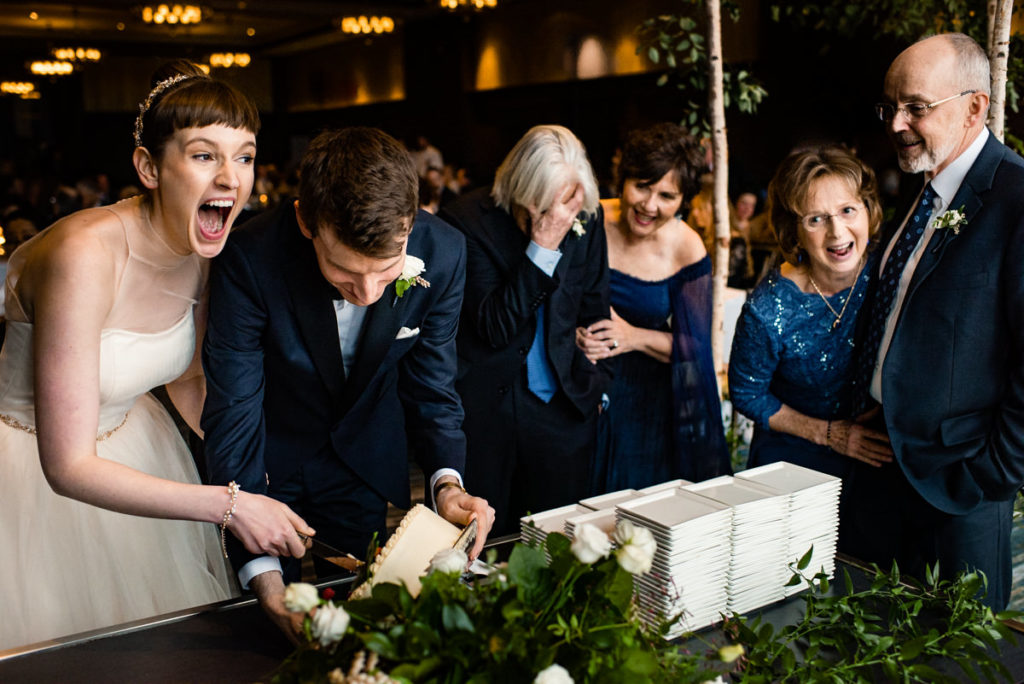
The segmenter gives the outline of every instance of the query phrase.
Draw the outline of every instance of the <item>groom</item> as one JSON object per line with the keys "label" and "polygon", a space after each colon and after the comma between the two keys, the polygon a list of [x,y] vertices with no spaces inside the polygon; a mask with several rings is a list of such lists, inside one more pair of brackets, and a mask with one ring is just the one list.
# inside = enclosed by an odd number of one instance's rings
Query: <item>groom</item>
{"label": "groom", "polygon": [[[362,558],[375,531],[383,539],[388,501],[403,509],[410,506],[407,443],[428,477],[433,501],[442,517],[463,525],[476,518],[480,531],[472,555],[478,554],[494,517],[485,500],[467,494],[460,484],[465,455],[462,406],[453,386],[456,369],[455,339],[463,292],[466,253],[463,236],[443,222],[417,210],[417,177],[408,153],[396,140],[374,128],[351,128],[318,135],[302,159],[299,200],[252,220],[234,234],[211,269],[209,322],[203,349],[208,392],[202,420],[210,479],[215,485],[236,481],[244,491],[265,493],[288,504],[317,530],[317,539]],[[251,556],[231,535],[231,556],[243,587],[251,586],[272,618],[287,631],[294,624],[283,605],[284,582],[277,558]],[[297,579],[298,563],[292,560],[287,579]]]}

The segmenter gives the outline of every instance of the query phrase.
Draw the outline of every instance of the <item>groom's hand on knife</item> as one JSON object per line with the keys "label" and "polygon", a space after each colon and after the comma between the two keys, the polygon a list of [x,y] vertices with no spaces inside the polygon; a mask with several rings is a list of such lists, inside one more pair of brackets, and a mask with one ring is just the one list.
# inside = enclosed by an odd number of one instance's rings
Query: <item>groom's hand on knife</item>
{"label": "groom's hand on knife", "polygon": [[[461,487],[454,486],[441,488],[437,493],[435,503],[439,514],[448,521],[463,526],[467,525],[473,520],[477,520],[477,536],[473,546],[469,551],[468,555],[470,560],[476,559],[482,550],[488,534],[494,522],[495,512],[485,499],[473,496],[464,491]],[[443,479],[436,484],[441,485]]]}

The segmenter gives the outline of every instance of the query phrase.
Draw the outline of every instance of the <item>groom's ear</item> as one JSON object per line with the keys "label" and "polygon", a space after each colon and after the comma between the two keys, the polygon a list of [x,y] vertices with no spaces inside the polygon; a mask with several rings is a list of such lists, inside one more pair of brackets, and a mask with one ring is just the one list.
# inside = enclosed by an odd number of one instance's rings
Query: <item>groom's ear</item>
{"label": "groom's ear", "polygon": [[155,190],[158,186],[158,170],[156,162],[149,150],[141,146],[134,149],[132,160],[139,178],[144,187],[150,190]]}
{"label": "groom's ear", "polygon": [[314,236],[312,232],[308,228],[299,210],[299,200],[294,200],[294,209],[297,222],[302,233],[306,238],[312,240]]}

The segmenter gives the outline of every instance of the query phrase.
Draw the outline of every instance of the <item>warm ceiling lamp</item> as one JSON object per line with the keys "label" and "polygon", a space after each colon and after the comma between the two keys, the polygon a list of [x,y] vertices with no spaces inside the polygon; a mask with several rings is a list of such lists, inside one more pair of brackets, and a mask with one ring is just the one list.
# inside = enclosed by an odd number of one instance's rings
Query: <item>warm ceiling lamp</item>
{"label": "warm ceiling lamp", "polygon": [[61,76],[70,74],[73,70],[73,63],[65,61],[35,61],[30,64],[30,69],[33,74],[50,76],[55,75]]}
{"label": "warm ceiling lamp", "polygon": [[219,68],[240,67],[246,67],[252,62],[249,53],[242,53],[214,53],[210,55],[209,62],[211,67]]}
{"label": "warm ceiling lamp", "polygon": [[35,90],[35,84],[31,82],[2,81],[4,82],[0,82],[0,93],[18,95],[24,97]]}
{"label": "warm ceiling lamp", "polygon": [[479,10],[485,8],[493,8],[497,6],[497,0],[440,0],[440,4],[442,8],[453,10],[461,8],[470,8]]}
{"label": "warm ceiling lamp", "polygon": [[53,56],[58,60],[74,62],[96,62],[100,60],[102,56],[100,50],[93,48],[88,48],[78,47],[76,48],[69,47],[65,48],[54,48],[52,52]]}
{"label": "warm ceiling lamp", "polygon": [[344,33],[357,34],[374,34],[389,33],[393,32],[395,26],[394,21],[391,17],[385,16],[378,17],[374,16],[369,17],[365,16],[357,17],[344,17],[341,21],[341,29]]}
{"label": "warm ceiling lamp", "polygon": [[177,25],[178,24],[196,24],[202,21],[202,11],[199,5],[165,4],[154,6],[144,6],[142,10],[142,17],[144,22],[148,23]]}

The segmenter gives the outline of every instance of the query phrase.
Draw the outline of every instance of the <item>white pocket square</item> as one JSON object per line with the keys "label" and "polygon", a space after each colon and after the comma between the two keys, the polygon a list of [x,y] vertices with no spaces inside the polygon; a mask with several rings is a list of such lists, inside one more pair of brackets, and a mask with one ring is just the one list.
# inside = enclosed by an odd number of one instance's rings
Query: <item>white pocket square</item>
{"label": "white pocket square", "polygon": [[398,332],[395,339],[398,340],[404,339],[416,336],[420,333],[420,329],[418,327],[413,329],[403,326]]}

